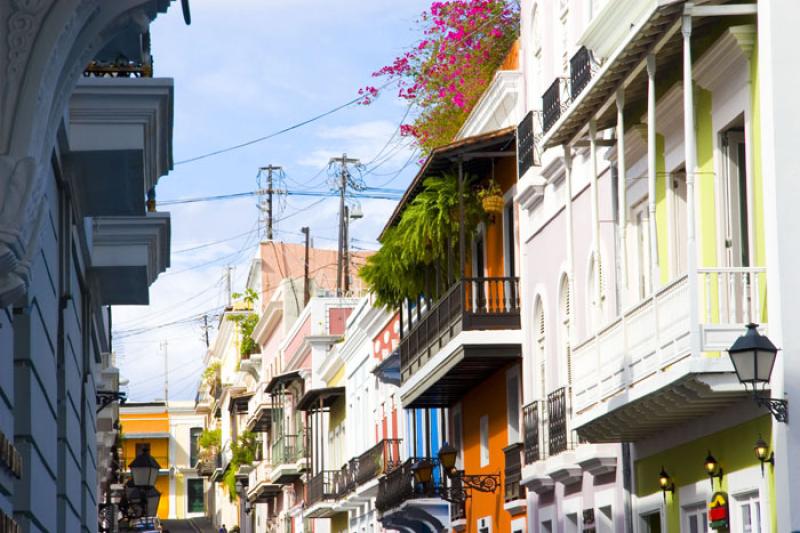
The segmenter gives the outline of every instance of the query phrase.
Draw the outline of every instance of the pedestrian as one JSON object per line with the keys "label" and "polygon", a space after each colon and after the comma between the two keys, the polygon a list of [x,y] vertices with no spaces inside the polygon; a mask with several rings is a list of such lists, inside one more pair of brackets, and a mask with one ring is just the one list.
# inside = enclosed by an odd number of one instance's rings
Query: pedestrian
{"label": "pedestrian", "polygon": [[228,533],[228,531],[225,526],[226,525],[222,524],[218,531],[218,533]]}

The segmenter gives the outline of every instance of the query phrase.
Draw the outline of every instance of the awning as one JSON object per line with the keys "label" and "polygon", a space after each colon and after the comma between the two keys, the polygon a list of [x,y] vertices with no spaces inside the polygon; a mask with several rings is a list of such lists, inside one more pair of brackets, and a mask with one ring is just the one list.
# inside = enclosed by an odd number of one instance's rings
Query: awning
{"label": "awning", "polygon": [[387,229],[397,223],[402,212],[408,203],[420,192],[424,180],[429,177],[439,175],[454,168],[455,161],[460,158],[466,163],[477,158],[498,157],[502,155],[516,155],[516,125],[484,134],[465,138],[450,144],[435,148],[430,154],[409,186],[387,222],[378,239],[380,241]]}
{"label": "awning", "polygon": [[395,350],[375,367],[372,372],[381,382],[397,386],[401,386],[401,365],[399,349]]}
{"label": "awning", "polygon": [[328,387],[309,390],[301,397],[296,407],[299,411],[312,411],[320,408],[320,406],[328,408],[339,398],[345,395],[345,387]]}
{"label": "awning", "polygon": [[229,405],[229,411],[233,413],[234,412],[238,414],[247,413],[248,409],[248,403],[251,397],[255,394],[251,392],[231,397]]}
{"label": "awning", "polygon": [[[587,86],[564,111],[554,125],[543,135],[543,148],[545,149],[571,142],[588,124],[594,117],[599,131],[616,125],[616,107],[613,100],[616,91],[629,77],[625,93],[625,109],[645,112],[641,105],[647,95],[647,73],[643,65],[647,55],[655,46],[660,45],[656,58],[656,76],[668,77],[674,72],[681,72],[680,63],[682,56],[682,37],[679,26],[684,4],[684,0],[673,0],[668,4],[656,3],[651,14],[632,30],[631,34],[593,77]],[[695,27],[702,23],[703,19],[694,18]]]}
{"label": "awning", "polygon": [[286,385],[292,382],[297,381],[302,381],[300,370],[296,370],[275,376],[270,380],[265,389],[267,393],[272,394],[275,392],[279,385]]}

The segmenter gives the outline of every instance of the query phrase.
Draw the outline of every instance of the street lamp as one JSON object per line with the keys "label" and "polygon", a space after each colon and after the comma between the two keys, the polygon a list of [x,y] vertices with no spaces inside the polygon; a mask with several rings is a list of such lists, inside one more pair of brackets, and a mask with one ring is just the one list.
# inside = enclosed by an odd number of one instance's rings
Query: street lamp
{"label": "street lamp", "polygon": [[714,456],[712,455],[710,449],[706,458],[704,462],[704,467],[709,477],[711,484],[712,492],[713,490],[713,479],[718,478],[720,484],[722,483],[723,475],[723,470]]}
{"label": "street lamp", "polygon": [[658,476],[658,481],[659,487],[662,491],[665,502],[666,500],[666,492],[674,493],[675,489],[675,485],[672,479],[666,471],[663,465]]}
{"label": "street lamp", "polygon": [[433,471],[433,464],[426,460],[422,460],[415,463],[411,468],[413,472],[416,482],[421,484],[426,485],[431,482]]}
{"label": "street lamp", "polygon": [[770,411],[777,421],[787,423],[788,419],[788,403],[785,399],[764,398],[758,394],[758,385],[765,386],[769,383],[778,350],[768,337],[758,334],[758,324],[749,323],[745,334],[739,337],[728,350],[735,371],[739,380],[747,389],[749,385],[752,390],[756,403]]}
{"label": "street lamp", "polygon": [[154,486],[160,469],[160,464],[150,455],[149,451],[145,450],[140,454],[128,465],[133,478],[134,485],[141,487]]}
{"label": "street lamp", "polygon": [[144,497],[146,501],[146,516],[157,516],[160,501],[161,493],[154,487],[149,487],[144,490]]}
{"label": "street lamp", "polygon": [[439,451],[438,456],[441,464],[447,473],[454,470],[458,452],[457,449],[445,441]]}
{"label": "street lamp", "polygon": [[770,463],[774,468],[775,461],[774,456],[774,452],[770,452],[768,445],[763,439],[760,434],[759,437],[755,444],[754,449],[755,455],[761,464],[762,478],[764,473],[764,463]]}

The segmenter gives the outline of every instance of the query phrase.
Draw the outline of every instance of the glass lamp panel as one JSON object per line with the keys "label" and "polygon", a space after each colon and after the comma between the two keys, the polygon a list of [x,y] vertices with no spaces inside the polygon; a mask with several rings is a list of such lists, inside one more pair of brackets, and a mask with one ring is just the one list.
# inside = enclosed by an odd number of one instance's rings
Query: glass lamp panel
{"label": "glass lamp panel", "polygon": [[740,381],[744,383],[752,383],[756,378],[756,356],[755,351],[749,351],[735,352],[730,352],[730,356],[735,370]]}
{"label": "glass lamp panel", "polygon": [[763,350],[759,350],[756,355],[757,359],[757,380],[763,382],[769,382],[776,356],[776,353],[771,351]]}

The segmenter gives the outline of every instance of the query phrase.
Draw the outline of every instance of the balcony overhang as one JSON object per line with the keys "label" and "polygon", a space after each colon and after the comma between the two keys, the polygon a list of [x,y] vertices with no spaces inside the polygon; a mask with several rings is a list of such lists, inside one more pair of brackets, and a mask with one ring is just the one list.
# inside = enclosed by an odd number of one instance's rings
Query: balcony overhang
{"label": "balcony overhang", "polygon": [[234,396],[232,396],[229,405],[229,412],[237,414],[246,414],[248,411],[248,403],[254,395],[253,391],[248,393],[241,394]]}
{"label": "balcony overhang", "polygon": [[149,213],[145,216],[123,217],[98,217],[85,219],[85,225],[91,256],[90,274],[99,286],[102,305],[145,305],[149,303],[149,287],[155,280],[158,275],[169,267],[170,237],[170,213]]}
{"label": "balcony overhang", "polygon": [[400,390],[402,403],[406,408],[447,407],[458,401],[463,395],[486,379],[489,375],[511,363],[521,359],[521,330],[478,330],[476,331],[463,331],[454,337],[433,357],[411,375],[402,386]]}
{"label": "balcony overhang", "polygon": [[496,130],[513,125],[518,118],[513,114],[523,93],[524,81],[523,71],[517,70],[498,70],[491,82],[474,107],[456,135],[456,139],[460,139],[481,134],[482,132]]}
{"label": "balcony overhang", "polygon": [[393,226],[398,222],[403,211],[408,204],[422,189],[425,179],[431,176],[439,175],[453,169],[456,161],[460,159],[466,163],[478,159],[494,158],[502,156],[516,157],[516,125],[459,140],[450,144],[434,148],[414,178],[394,210],[378,238],[380,242],[387,229]]}
{"label": "balcony overhang", "polygon": [[[103,152],[127,152],[138,154],[138,172],[135,189],[130,192],[143,199],[145,192],[155,186],[160,177],[167,174],[173,168],[172,145],[174,88],[172,78],[133,78],[89,77],[80,79],[73,93],[69,107],[69,126],[68,137],[72,160],[79,164],[86,157],[94,157]],[[113,193],[116,189],[118,172],[126,167],[119,161],[111,166],[93,169],[94,174],[85,176],[93,185],[102,185],[101,189]]]}
{"label": "balcony overhang", "polygon": [[270,474],[270,478],[273,484],[283,485],[291,483],[300,478],[302,473],[295,463],[275,464],[272,471]]}
{"label": "balcony overhang", "polygon": [[344,397],[345,393],[345,387],[330,387],[326,388],[318,388],[307,391],[300,399],[297,404],[296,409],[300,411],[312,411],[330,408],[333,403],[340,398]]}
{"label": "balcony overhang", "polygon": [[322,518],[329,518],[343,511],[330,494],[327,499],[323,501],[317,502],[306,508],[303,512],[303,517],[311,519]]}
{"label": "balcony overhang", "polygon": [[401,377],[401,367],[400,354],[399,350],[394,350],[390,355],[373,368],[372,372],[381,382],[396,386],[400,386],[402,382]]}
{"label": "balcony overhang", "polygon": [[591,119],[596,119],[598,131],[609,128],[616,124],[616,109],[612,102],[618,87],[626,86],[625,97],[627,107],[634,107],[635,103],[646,97],[646,72],[643,67],[646,55],[657,48],[656,67],[658,72],[669,72],[671,63],[680,58],[682,50],[681,36],[678,27],[684,4],[684,0],[668,0],[653,3],[650,10],[630,32],[577,97],[561,114],[557,121],[543,136],[542,143],[544,149],[572,142],[588,125]]}
{"label": "balcony overhang", "polygon": [[256,408],[255,413],[247,420],[247,430],[251,432],[265,433],[270,430],[272,418],[272,411],[274,407],[272,403],[261,402]]}
{"label": "balcony overhang", "polygon": [[677,363],[670,369],[653,376],[602,403],[596,404],[575,417],[574,422],[580,436],[590,442],[635,442],[662,432],[667,428],[709,415],[740,401],[748,394],[737,378],[727,357],[691,357]]}
{"label": "balcony overhang", "polygon": [[254,487],[248,491],[248,500],[252,503],[267,503],[274,497],[282,492],[282,485],[278,484],[268,483],[265,481],[261,481]]}
{"label": "balcony overhang", "polygon": [[265,389],[268,394],[275,394],[280,386],[285,386],[293,382],[302,382],[303,378],[300,370],[295,370],[275,376],[268,382]]}

